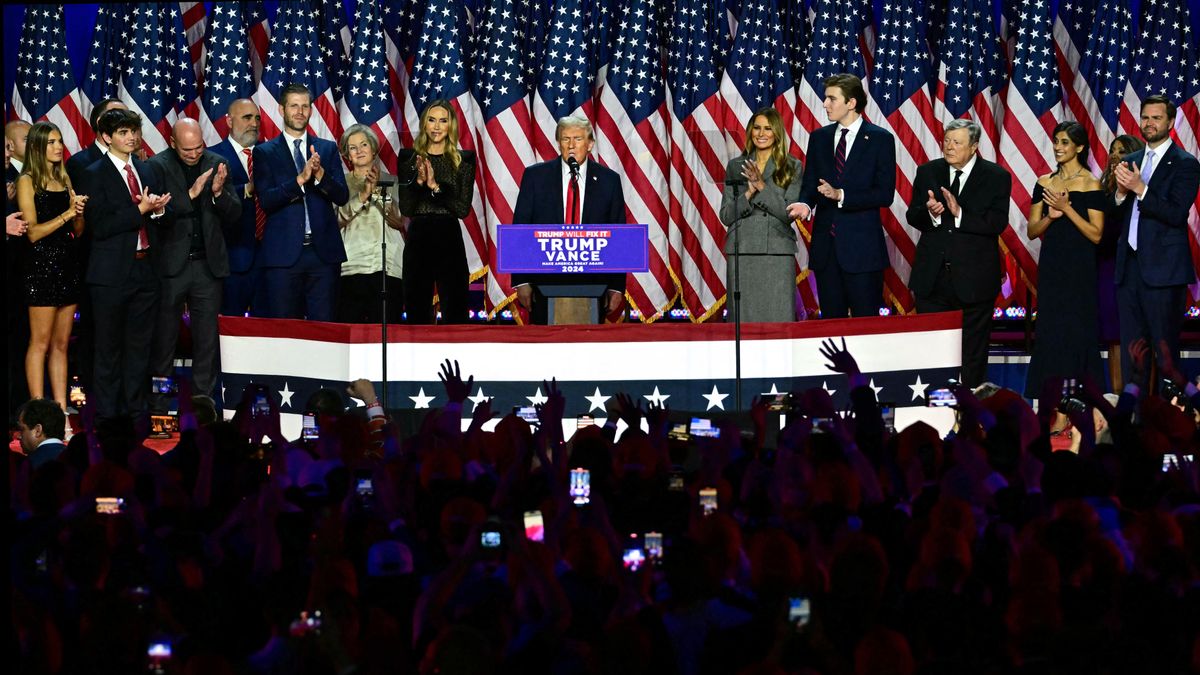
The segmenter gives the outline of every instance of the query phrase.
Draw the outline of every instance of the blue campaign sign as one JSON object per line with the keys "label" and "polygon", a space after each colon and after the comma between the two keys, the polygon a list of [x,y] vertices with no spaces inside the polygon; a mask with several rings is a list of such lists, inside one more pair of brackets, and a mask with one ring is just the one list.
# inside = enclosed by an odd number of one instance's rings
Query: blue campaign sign
{"label": "blue campaign sign", "polygon": [[648,225],[642,224],[528,225],[526,224],[498,225],[498,271],[502,273],[539,274],[572,273],[636,273],[648,271],[649,262],[648,241]]}

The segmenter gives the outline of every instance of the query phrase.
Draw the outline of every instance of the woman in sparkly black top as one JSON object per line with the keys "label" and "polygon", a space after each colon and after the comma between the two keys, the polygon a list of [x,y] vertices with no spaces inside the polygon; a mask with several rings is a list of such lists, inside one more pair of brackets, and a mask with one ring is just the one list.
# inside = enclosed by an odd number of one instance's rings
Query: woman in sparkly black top
{"label": "woman in sparkly black top", "polygon": [[39,122],[29,129],[24,168],[16,183],[17,201],[23,217],[28,224],[26,235],[32,244],[22,266],[21,291],[29,308],[30,340],[25,359],[26,380],[31,398],[45,398],[44,375],[48,365],[52,398],[65,410],[67,403],[67,350],[76,307],[81,293],[80,261],[75,240],[83,231],[83,209],[88,197],[75,194],[64,166],[64,146],[61,132],[53,123]]}
{"label": "woman in sparkly black top", "polygon": [[474,186],[475,165],[473,153],[459,150],[457,120],[449,101],[439,99],[428,104],[422,114],[420,130],[414,144],[416,178],[413,184],[399,186],[398,197],[400,211],[411,218],[403,259],[405,304],[409,324],[431,324],[434,320],[433,307],[434,287],[436,283],[443,323],[466,323],[469,274],[460,220],[470,213]]}

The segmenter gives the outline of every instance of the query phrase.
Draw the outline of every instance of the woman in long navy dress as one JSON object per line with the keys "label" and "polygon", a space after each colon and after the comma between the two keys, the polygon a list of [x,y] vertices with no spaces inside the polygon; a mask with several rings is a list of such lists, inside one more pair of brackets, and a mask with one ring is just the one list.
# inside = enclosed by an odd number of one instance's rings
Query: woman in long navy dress
{"label": "woman in long navy dress", "polygon": [[32,244],[24,261],[21,278],[21,291],[29,311],[30,341],[25,360],[26,379],[30,396],[37,399],[45,396],[45,372],[48,366],[52,398],[65,410],[67,403],[67,351],[76,305],[82,292],[81,267],[75,239],[83,230],[83,207],[88,197],[76,195],[64,167],[64,146],[61,132],[53,123],[39,121],[29,129],[24,168],[16,183],[17,203],[28,226],[26,235]]}
{"label": "woman in long navy dress", "polygon": [[1082,126],[1075,122],[1062,122],[1054,129],[1054,153],[1058,166],[1056,171],[1038,179],[1033,191],[1027,232],[1030,239],[1042,238],[1038,270],[1038,305],[1035,343],[1025,386],[1025,397],[1037,399],[1047,378],[1056,376],[1069,377],[1091,376],[1101,383],[1101,363],[1099,351],[1096,282],[1096,251],[1104,229],[1104,194],[1099,181],[1087,167],[1088,137]]}

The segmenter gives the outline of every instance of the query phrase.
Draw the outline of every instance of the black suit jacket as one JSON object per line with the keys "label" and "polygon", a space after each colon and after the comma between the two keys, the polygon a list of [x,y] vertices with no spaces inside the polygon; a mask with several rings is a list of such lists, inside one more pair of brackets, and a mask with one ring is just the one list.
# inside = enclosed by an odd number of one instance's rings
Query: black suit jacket
{"label": "black suit jacket", "polygon": [[94,142],[85,149],[70,156],[66,163],[66,171],[74,187],[78,192],[78,186],[84,171],[92,164],[99,159],[104,156],[104,153]]}
{"label": "black suit jacket", "polygon": [[225,241],[231,273],[243,273],[253,268],[260,244],[255,237],[256,200],[255,196],[245,197],[245,188],[250,181],[237,154],[227,137],[219,143],[208,149],[227,160],[229,168],[226,189],[232,189],[241,198],[242,212],[239,221],[225,227]]}
{"label": "black suit jacket", "polygon": [[[1138,254],[1142,282],[1151,287],[1162,287],[1191,284],[1196,278],[1188,238],[1188,215],[1200,185],[1200,162],[1172,141],[1163,155],[1157,158],[1157,164],[1139,205]],[[1133,204],[1137,201],[1136,195],[1129,194],[1118,207],[1114,204],[1120,230],[1115,276],[1118,285],[1125,281],[1125,260],[1128,250],[1129,230]],[[1140,167],[1144,164],[1145,153],[1145,148],[1125,157],[1122,160]]]}
{"label": "black suit jacket", "polygon": [[[170,225],[174,203],[167,204],[165,216],[153,219],[150,214],[142,215],[132,200],[125,178],[106,155],[85,169],[81,176],[80,193],[89,196],[85,209],[85,224],[92,234],[92,241],[86,283],[110,286],[120,285],[128,278],[137,246],[138,232],[143,223],[147,227],[151,260],[156,255],[159,241],[159,228]],[[142,183],[143,193],[165,194],[165,182],[157,166],[135,158],[130,158]]]}
{"label": "black suit jacket", "polygon": [[907,211],[907,219],[910,225],[922,232],[917,248],[909,283],[910,289],[918,296],[930,293],[944,262],[951,263],[951,277],[955,293],[963,302],[980,302],[996,296],[1000,288],[1001,268],[998,238],[1008,225],[1008,207],[1011,190],[1011,175],[998,165],[977,157],[975,165],[959,194],[962,217],[959,228],[948,227],[932,219],[925,205],[929,189],[943,203],[941,188],[950,186],[950,167],[943,157],[920,166],[914,179],[912,202]]}
{"label": "black suit jacket", "polygon": [[[562,159],[555,159],[527,167],[523,175],[512,220],[513,224],[560,224],[564,222],[565,207],[563,197]],[[580,217],[581,224],[618,224],[627,222],[623,192],[619,176],[612,170],[594,161],[588,160],[586,183]],[[604,283],[609,289],[624,293],[626,285],[626,274],[591,274],[523,275],[513,274],[512,285],[556,281],[583,284]]]}
{"label": "black suit jacket", "polygon": [[[154,258],[156,273],[164,277],[174,277],[182,271],[188,259],[194,218],[199,218],[203,235],[207,264],[214,277],[223,278],[229,275],[229,264],[223,229],[235,225],[241,214],[241,198],[227,180],[220,196],[214,201],[211,188],[213,176],[209,177],[204,189],[194,203],[189,196],[190,183],[185,177],[182,166],[174,150],[168,150],[154,156],[148,163],[157,167],[164,177],[166,187],[171,192],[174,217],[171,222],[158,226],[158,250]],[[218,166],[224,165],[229,172],[228,161],[211,151],[205,151],[199,162],[201,173],[212,169],[214,177]]]}

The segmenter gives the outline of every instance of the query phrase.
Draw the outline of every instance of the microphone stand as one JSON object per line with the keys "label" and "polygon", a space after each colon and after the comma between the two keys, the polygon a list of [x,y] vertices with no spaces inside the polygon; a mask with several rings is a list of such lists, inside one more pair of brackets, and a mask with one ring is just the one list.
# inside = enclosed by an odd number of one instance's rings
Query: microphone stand
{"label": "microphone stand", "polygon": [[392,196],[389,188],[398,183],[405,184],[401,181],[393,177],[384,175],[377,180],[373,195],[373,199],[379,202],[382,214],[380,247],[381,261],[380,301],[381,313],[380,321],[381,335],[381,380],[380,403],[386,412],[388,404],[388,377],[387,358],[388,340],[387,336],[388,326],[388,293],[387,289],[388,283],[386,241],[389,208],[392,202]]}
{"label": "microphone stand", "polygon": [[[740,258],[740,225],[734,233],[734,268],[732,293],[734,301],[734,313],[735,381],[735,407],[738,415],[742,414],[742,382],[741,359],[741,317],[740,269],[742,262]],[[745,178],[741,176],[727,177],[725,182],[726,186],[739,187],[745,186],[747,182]]]}

